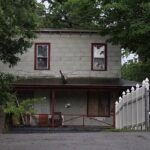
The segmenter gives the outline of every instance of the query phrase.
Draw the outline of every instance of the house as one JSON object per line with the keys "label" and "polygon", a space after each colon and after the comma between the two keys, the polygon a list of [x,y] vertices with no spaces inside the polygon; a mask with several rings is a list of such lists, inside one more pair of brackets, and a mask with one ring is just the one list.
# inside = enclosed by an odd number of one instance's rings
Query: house
{"label": "house", "polygon": [[56,30],[52,29],[43,29],[35,32],[37,33],[37,39],[34,39],[32,47],[28,49],[27,53],[20,56],[21,60],[16,67],[10,68],[4,64],[0,64],[3,72],[10,73],[20,77],[13,85],[14,88],[17,92],[19,100],[28,98],[39,97],[46,97],[46,101],[39,104],[34,104],[37,114],[30,117],[29,124],[32,126],[48,126],[52,127],[67,126],[91,126],[110,127],[114,127],[115,123],[115,103],[121,91],[136,84],[133,82],[121,79],[121,53],[119,47],[106,42],[108,37],[101,37],[97,31],[67,29]]}

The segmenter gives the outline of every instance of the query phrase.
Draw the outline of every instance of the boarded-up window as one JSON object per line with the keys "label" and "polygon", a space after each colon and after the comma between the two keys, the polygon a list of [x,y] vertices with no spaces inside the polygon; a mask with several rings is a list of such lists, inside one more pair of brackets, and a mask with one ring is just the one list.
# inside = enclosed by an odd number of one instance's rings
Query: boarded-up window
{"label": "boarded-up window", "polygon": [[107,49],[107,45],[103,43],[92,43],[92,70],[103,71],[107,69],[106,63],[107,63],[106,61],[107,57],[106,59],[107,51],[106,53]]}
{"label": "boarded-up window", "polygon": [[94,92],[89,92],[88,101],[88,116],[109,116],[110,114],[110,94],[105,92],[104,93],[98,92],[100,93]]}

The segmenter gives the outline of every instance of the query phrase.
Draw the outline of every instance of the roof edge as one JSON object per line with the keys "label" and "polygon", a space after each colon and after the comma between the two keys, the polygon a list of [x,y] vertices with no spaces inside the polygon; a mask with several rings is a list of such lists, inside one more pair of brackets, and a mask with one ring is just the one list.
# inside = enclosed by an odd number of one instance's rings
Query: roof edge
{"label": "roof edge", "polygon": [[68,28],[60,29],[53,29],[49,28],[51,29],[46,28],[42,28],[38,30],[35,30],[36,33],[93,33],[98,34],[99,32],[99,30],[94,30],[80,29],[66,29]]}

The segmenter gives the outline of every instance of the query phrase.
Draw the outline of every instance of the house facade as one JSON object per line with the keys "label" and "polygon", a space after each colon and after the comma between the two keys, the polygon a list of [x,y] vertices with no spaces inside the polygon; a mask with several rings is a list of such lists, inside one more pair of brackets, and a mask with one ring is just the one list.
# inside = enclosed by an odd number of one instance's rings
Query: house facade
{"label": "house facade", "polygon": [[36,32],[38,37],[34,39],[32,47],[24,54],[20,56],[21,60],[15,67],[11,68],[1,63],[0,67],[3,72],[12,74],[19,77],[17,81],[13,85],[18,95],[18,100],[29,98],[46,97],[46,100],[33,106],[38,114],[31,116],[28,122],[31,126],[48,126],[53,127],[66,126],[90,126],[113,127],[115,124],[115,102],[122,90],[135,84],[131,82],[121,79],[121,52],[119,47],[107,43],[107,37],[101,37],[97,31],[81,30],[71,30],[65,29],[57,30],[43,29]]}

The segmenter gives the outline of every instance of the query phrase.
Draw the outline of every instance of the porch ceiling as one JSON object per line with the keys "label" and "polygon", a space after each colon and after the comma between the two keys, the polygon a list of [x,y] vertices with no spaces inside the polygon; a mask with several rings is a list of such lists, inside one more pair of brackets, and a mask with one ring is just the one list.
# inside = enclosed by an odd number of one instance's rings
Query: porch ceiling
{"label": "porch ceiling", "polygon": [[124,87],[124,88],[127,87],[135,86],[137,82],[128,80],[126,80],[118,78],[83,78],[83,77],[81,78],[77,77],[79,78],[67,78],[67,82],[65,84],[63,83],[61,78],[28,78],[20,79],[16,80],[13,84],[14,87],[65,87],[86,87],[84,88],[91,87],[107,87],[105,88],[112,87],[117,87],[115,88]]}

